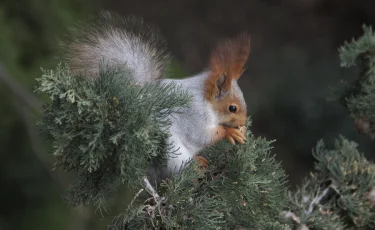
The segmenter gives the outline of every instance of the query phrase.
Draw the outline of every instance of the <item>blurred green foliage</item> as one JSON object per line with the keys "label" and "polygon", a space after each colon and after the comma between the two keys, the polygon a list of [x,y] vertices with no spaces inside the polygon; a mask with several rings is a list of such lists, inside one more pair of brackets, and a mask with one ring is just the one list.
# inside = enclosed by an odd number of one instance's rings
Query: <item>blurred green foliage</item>
{"label": "blurred green foliage", "polygon": [[92,6],[95,1],[79,0],[70,0],[66,1],[54,0],[50,1],[44,0],[18,0],[20,1],[5,0],[0,3],[0,26],[1,30],[0,45],[0,59],[16,79],[29,84],[35,79],[34,76],[40,75],[39,66],[55,66],[57,61],[52,58],[56,51],[58,38],[66,32],[66,27],[74,23],[83,16],[93,10]]}
{"label": "blurred green foliage", "polygon": [[[29,116],[32,118],[33,111],[25,110],[22,103],[16,99],[8,89],[1,82],[0,87],[0,144],[0,182],[1,186],[0,199],[2,206],[0,213],[0,229],[80,229],[77,216],[71,214],[72,210],[68,209],[61,198],[62,191],[61,186],[52,178],[48,168],[37,157],[39,153],[35,152],[35,147],[31,141],[25,121],[25,117]],[[47,67],[55,66],[58,60],[53,58],[56,54],[58,38],[64,34],[67,27],[94,10],[97,1],[79,0],[68,0],[64,1],[56,0],[2,0],[0,4],[0,63],[5,67],[8,74],[11,78],[22,85],[30,93],[35,84],[35,78],[41,75],[40,66]],[[47,158],[51,156],[42,156]]]}

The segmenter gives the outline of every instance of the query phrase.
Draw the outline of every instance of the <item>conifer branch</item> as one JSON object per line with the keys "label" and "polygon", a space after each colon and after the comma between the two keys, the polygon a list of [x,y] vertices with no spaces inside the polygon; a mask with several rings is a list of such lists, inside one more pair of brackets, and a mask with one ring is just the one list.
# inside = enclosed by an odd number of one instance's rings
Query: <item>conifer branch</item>
{"label": "conifer branch", "polygon": [[[164,197],[160,197],[149,181],[145,176],[143,179],[143,181],[144,185],[147,192],[152,196],[152,200],[154,201],[154,205],[145,205],[145,209],[144,207],[146,213],[153,218],[155,217],[155,210],[157,207],[159,215],[163,215],[164,211],[165,212],[161,207],[162,203],[164,203],[166,199]],[[151,200],[149,199],[146,201],[148,202]]]}
{"label": "conifer branch", "polygon": [[300,224],[300,217],[299,217],[294,213],[290,211],[285,211],[283,212],[286,219],[291,219],[298,224]]}
{"label": "conifer branch", "polygon": [[143,180],[145,187],[146,191],[155,199],[153,200],[158,200],[160,197],[151,184],[148,180],[147,177],[144,177]]}
{"label": "conifer branch", "polygon": [[322,199],[326,197],[329,191],[332,187],[332,184],[330,185],[326,188],[317,196],[312,200],[309,206],[308,210],[305,211],[307,215],[309,215],[313,212],[313,208],[318,205],[319,205]]}
{"label": "conifer branch", "polygon": [[352,67],[356,67],[359,73],[355,80],[352,84],[345,87],[340,91],[343,91],[339,101],[347,108],[350,115],[353,118],[355,126],[359,133],[369,135],[373,140],[375,137],[375,114],[373,110],[375,106],[374,102],[375,100],[375,48],[375,34],[371,26],[362,25],[363,35],[357,39],[354,39],[350,42],[346,42],[340,49],[340,54],[341,66],[347,68]]}

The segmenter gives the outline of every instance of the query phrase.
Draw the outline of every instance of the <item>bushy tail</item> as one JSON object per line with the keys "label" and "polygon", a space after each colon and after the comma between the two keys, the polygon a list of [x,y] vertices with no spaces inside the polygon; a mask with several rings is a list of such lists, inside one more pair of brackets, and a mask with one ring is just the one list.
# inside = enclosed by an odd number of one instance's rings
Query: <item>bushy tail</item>
{"label": "bushy tail", "polygon": [[68,64],[73,73],[82,75],[95,77],[99,72],[99,66],[102,61],[107,65],[118,67],[125,67],[129,71],[136,82],[143,83],[156,80],[162,78],[168,65],[170,58],[166,48],[165,40],[161,37],[156,29],[145,23],[140,19],[132,17],[127,18],[105,11],[87,21],[80,22],[76,27],[71,29],[64,40],[61,44],[63,60]]}

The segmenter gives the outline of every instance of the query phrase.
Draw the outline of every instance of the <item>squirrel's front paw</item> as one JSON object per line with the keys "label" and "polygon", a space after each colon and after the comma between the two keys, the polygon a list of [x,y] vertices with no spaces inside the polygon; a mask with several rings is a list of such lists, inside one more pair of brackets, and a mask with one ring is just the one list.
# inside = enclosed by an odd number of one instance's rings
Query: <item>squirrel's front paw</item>
{"label": "squirrel's front paw", "polygon": [[[208,166],[208,160],[205,158],[201,156],[200,156],[197,155],[192,158],[196,160],[198,164],[198,168],[195,169],[196,173],[200,174],[198,175],[203,175],[205,171]],[[194,179],[194,183],[197,183],[201,180],[199,179],[195,180]]]}
{"label": "squirrel's front paw", "polygon": [[197,156],[192,157],[196,160],[197,160],[198,165],[202,168],[206,168],[208,165],[208,160],[205,158],[201,156],[195,155]]}
{"label": "squirrel's front paw", "polygon": [[242,144],[245,144],[246,138],[246,127],[242,126],[239,128],[232,128],[230,127],[226,128],[226,132],[225,137],[231,144],[235,145],[236,143],[236,141]]}

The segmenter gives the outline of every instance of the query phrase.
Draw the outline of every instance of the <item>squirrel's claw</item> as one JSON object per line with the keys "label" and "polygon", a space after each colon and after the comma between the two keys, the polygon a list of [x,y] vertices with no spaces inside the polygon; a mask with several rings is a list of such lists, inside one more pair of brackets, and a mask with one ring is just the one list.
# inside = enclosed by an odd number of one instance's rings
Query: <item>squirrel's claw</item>
{"label": "squirrel's claw", "polygon": [[235,142],[234,138],[228,135],[227,134],[226,138],[231,144],[235,145]]}
{"label": "squirrel's claw", "polygon": [[246,132],[246,128],[241,127],[240,129],[232,128],[228,127],[230,128],[226,128],[226,138],[231,144],[235,145],[235,142],[242,143],[240,144],[245,144],[246,138],[245,134]]}

